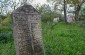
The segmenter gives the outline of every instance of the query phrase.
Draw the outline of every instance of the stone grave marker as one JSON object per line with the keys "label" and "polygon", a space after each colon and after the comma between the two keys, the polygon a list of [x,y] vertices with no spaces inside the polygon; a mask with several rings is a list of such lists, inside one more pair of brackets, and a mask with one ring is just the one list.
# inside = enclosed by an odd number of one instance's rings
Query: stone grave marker
{"label": "stone grave marker", "polygon": [[38,13],[36,9],[33,9],[35,8],[30,5],[26,5],[26,4],[22,6],[13,11],[13,26],[14,26],[13,30],[14,40],[16,52],[16,55],[44,55],[44,51],[42,38],[41,29],[41,21],[39,11]]}

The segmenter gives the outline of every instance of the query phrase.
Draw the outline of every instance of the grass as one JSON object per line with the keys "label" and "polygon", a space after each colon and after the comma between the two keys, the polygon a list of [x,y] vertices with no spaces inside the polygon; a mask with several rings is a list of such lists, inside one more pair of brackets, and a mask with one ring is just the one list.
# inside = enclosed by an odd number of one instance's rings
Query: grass
{"label": "grass", "polygon": [[0,55],[16,55],[15,52],[14,44],[13,41],[12,42],[4,43],[6,44],[1,43],[0,46]]}
{"label": "grass", "polygon": [[[47,23],[42,23],[42,28],[43,38],[45,53],[47,55],[85,55],[85,29],[79,27],[74,24],[66,24],[59,22],[61,23],[55,23],[57,24],[49,22]],[[0,44],[0,55],[15,55],[15,52],[13,40],[12,42],[9,42],[5,44]]]}
{"label": "grass", "polygon": [[69,24],[59,23],[58,24],[52,23],[46,23],[48,24],[44,23],[43,22],[42,28],[43,26],[43,35],[44,41],[45,51],[46,55],[80,55],[84,54],[85,55],[85,29],[80,28],[77,26],[73,24]]}

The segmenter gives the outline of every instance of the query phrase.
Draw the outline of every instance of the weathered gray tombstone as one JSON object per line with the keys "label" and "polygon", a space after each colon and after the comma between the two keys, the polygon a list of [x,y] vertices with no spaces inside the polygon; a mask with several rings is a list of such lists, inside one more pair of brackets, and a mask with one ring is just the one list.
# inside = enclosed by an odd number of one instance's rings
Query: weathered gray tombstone
{"label": "weathered gray tombstone", "polygon": [[14,29],[13,30],[14,38],[16,53],[16,55],[44,55],[44,52],[42,39],[41,30],[41,25],[40,27],[41,23],[40,14],[35,10],[37,9],[35,9],[30,5],[24,5],[18,8],[14,11],[13,12],[13,19]]}

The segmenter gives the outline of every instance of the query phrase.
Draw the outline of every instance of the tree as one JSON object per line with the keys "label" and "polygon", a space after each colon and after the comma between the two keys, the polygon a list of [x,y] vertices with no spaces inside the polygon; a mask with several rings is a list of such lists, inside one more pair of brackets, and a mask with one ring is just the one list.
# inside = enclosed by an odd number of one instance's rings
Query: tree
{"label": "tree", "polygon": [[27,4],[31,4],[32,1],[33,3],[33,0],[19,0],[21,1],[21,5]]}
{"label": "tree", "polygon": [[66,0],[64,0],[64,15],[65,21],[67,24],[67,20],[66,17],[67,19],[66,8]]}
{"label": "tree", "polygon": [[0,6],[1,10],[0,8],[1,12],[0,13],[3,14],[3,13],[7,14],[10,8],[14,7],[16,5],[13,3],[16,3],[12,0],[1,0],[0,2]]}
{"label": "tree", "polygon": [[75,7],[75,21],[78,21],[79,17],[79,13],[83,4],[85,1],[85,0],[70,0],[72,1],[72,5],[73,3]]}
{"label": "tree", "polygon": [[58,6],[61,5],[65,8],[63,8],[64,10],[64,19],[66,24],[67,22],[67,20],[66,15],[67,17],[66,10],[66,5],[67,1],[65,0],[48,0],[48,2],[51,1],[53,1],[54,7],[55,10],[57,8],[58,10]]}
{"label": "tree", "polygon": [[22,5],[19,3],[22,1],[19,0],[19,2],[14,1],[16,0],[11,0],[11,5],[10,6],[14,11],[18,6]]}
{"label": "tree", "polygon": [[44,4],[41,6],[37,5],[36,7],[39,12],[40,12],[42,17],[41,18],[43,22],[52,21],[51,17],[52,19],[51,15],[52,17],[52,13],[53,15],[51,8],[48,4]]}
{"label": "tree", "polygon": [[85,8],[82,8],[80,14],[81,14],[79,18],[79,20],[85,20]]}
{"label": "tree", "polygon": [[6,8],[7,7],[9,2],[8,1],[10,0],[6,1],[8,0],[0,0],[0,14],[2,14],[5,8],[5,11],[7,11]]}
{"label": "tree", "polygon": [[18,7],[26,3],[30,4],[30,2],[34,1],[32,0],[16,0],[18,1],[14,0],[0,0],[0,14],[6,13],[5,14],[9,13],[10,9],[13,11],[14,10]]}

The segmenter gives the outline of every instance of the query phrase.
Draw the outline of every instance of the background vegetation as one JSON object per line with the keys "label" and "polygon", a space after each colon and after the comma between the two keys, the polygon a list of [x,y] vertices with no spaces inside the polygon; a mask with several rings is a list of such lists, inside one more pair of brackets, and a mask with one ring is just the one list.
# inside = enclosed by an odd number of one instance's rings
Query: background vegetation
{"label": "background vegetation", "polygon": [[[63,8],[59,10],[57,9],[56,9],[59,4],[63,5],[63,2],[62,4],[63,0],[60,2],[61,0],[51,0],[48,2],[52,1],[56,2],[53,4],[55,5],[53,9],[50,9],[53,7],[48,6],[50,5],[45,4],[41,6],[37,5],[35,8],[41,13],[42,26],[43,40],[44,44],[44,48],[46,55],[85,55],[85,7],[82,8],[81,5],[82,6],[81,4],[80,6],[81,2],[75,2],[76,0],[75,1],[73,0],[69,1],[71,2],[71,1],[75,3],[72,3],[74,6],[78,6],[78,5],[75,4],[79,4],[79,5],[79,7],[81,7],[81,9],[77,10],[74,10],[79,12],[79,14],[77,18],[80,20],[77,20],[72,23],[67,23],[67,25],[64,21],[65,19],[63,14],[60,13],[62,12],[58,12],[56,11],[61,11],[63,10],[64,12]],[[9,12],[5,10],[7,12],[2,11],[5,9],[3,8],[8,8],[6,7],[11,5],[11,9],[12,7],[14,11],[17,7],[16,5],[22,4],[23,4],[20,0],[20,3],[18,4],[16,2],[9,0],[8,1],[6,0],[1,1],[3,0],[1,0],[0,3],[1,3],[0,6],[1,4],[0,11],[1,9],[0,16],[0,55],[16,55],[14,46],[13,31],[12,16],[10,10]],[[60,19],[61,20],[57,23],[54,23],[53,21],[53,17],[54,19],[55,17],[59,17]],[[69,2],[65,2],[68,4],[69,4]],[[59,1],[58,3],[55,1]],[[55,4],[57,3],[58,5]],[[84,4],[83,2],[82,4]],[[9,2],[10,1],[10,4]],[[5,13],[7,14],[4,14]]]}
{"label": "background vegetation", "polygon": [[[47,21],[45,20],[46,21],[42,20],[42,28],[43,38],[45,51],[46,55],[57,55],[55,54],[60,55],[80,55],[85,54],[85,48],[84,50],[85,46],[85,21],[80,21],[76,24],[77,23],[65,24],[64,22],[54,23],[50,21],[45,22]],[[12,26],[11,19],[10,17],[6,17],[6,19],[5,17],[0,25],[0,55],[15,55],[14,41],[13,41]],[[5,20],[10,20],[10,22],[8,21]]]}

